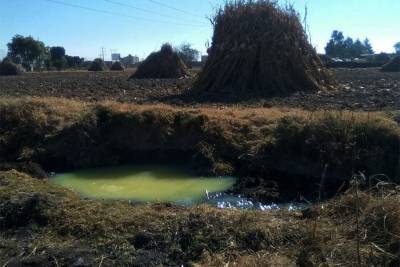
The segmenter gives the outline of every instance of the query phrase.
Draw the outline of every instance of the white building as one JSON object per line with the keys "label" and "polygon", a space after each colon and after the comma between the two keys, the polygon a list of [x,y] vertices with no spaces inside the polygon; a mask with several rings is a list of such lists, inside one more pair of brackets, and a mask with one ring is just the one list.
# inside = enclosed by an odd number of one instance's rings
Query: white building
{"label": "white building", "polygon": [[121,59],[121,55],[118,53],[112,53],[111,56],[112,61],[120,61]]}
{"label": "white building", "polygon": [[128,55],[128,56],[121,59],[121,61],[124,65],[128,66],[130,65],[134,65],[138,63],[139,63],[139,57],[137,56]]}

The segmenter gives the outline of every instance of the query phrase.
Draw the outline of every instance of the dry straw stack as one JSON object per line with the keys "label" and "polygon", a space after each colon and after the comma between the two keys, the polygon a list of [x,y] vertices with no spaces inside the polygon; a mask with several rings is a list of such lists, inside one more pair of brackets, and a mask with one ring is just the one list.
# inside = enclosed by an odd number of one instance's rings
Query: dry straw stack
{"label": "dry straw stack", "polygon": [[386,72],[400,72],[400,56],[396,56],[396,57],[392,59],[386,64],[381,68],[381,71]]}
{"label": "dry straw stack", "polygon": [[0,75],[3,76],[10,76],[19,75],[23,73],[24,72],[23,68],[14,63],[10,59],[6,58],[0,64]]}
{"label": "dry straw stack", "polygon": [[195,93],[201,93],[209,95],[220,96],[225,98],[229,96],[240,97],[285,95],[297,91],[308,91],[319,90],[329,87],[330,79],[328,72],[324,67],[315,50],[309,43],[298,16],[292,7],[280,7],[273,1],[265,0],[251,1],[240,0],[228,2],[223,9],[219,10],[214,19],[214,33],[211,46],[209,50],[209,57],[205,66],[193,88]]}
{"label": "dry straw stack", "polygon": [[94,60],[88,70],[91,71],[104,71],[105,69],[105,65],[103,60],[99,58],[98,58]]}
{"label": "dry straw stack", "polygon": [[138,67],[137,71],[133,74],[131,78],[142,79],[152,78],[157,79],[180,78],[187,75],[187,68],[184,63],[178,55],[173,49],[170,44],[164,44],[161,48],[161,50],[153,53],[148,56],[145,61],[141,63]]}
{"label": "dry straw stack", "polygon": [[121,62],[117,61],[113,63],[110,69],[112,71],[124,71],[124,67]]}

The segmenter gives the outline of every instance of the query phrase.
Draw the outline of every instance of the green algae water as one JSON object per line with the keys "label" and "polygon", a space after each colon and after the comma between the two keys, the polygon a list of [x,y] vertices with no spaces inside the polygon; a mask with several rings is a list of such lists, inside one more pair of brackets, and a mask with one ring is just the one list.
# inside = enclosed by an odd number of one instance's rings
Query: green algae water
{"label": "green algae water", "polygon": [[156,201],[167,202],[171,202],[183,204],[190,204],[206,202],[208,194],[225,191],[235,184],[235,179],[231,177],[221,177],[215,178],[199,177],[191,175],[182,168],[177,167],[159,166],[121,166],[119,167],[91,169],[79,171],[71,173],[57,174],[51,179],[54,183],[71,189],[80,195],[91,198],[110,200],[130,200],[140,202],[152,202]]}

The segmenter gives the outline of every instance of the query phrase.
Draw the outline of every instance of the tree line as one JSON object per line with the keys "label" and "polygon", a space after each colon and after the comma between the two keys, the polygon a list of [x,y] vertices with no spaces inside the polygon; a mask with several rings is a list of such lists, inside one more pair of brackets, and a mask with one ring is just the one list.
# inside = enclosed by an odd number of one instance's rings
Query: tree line
{"label": "tree line", "polygon": [[[47,47],[42,41],[36,40],[30,36],[26,37],[16,34],[8,45],[8,57],[14,62],[21,65],[29,71],[32,67],[37,68],[45,68],[50,69],[54,68],[58,70],[66,68],[78,68],[82,66],[85,59],[78,56],[73,56],[67,55],[63,46]],[[357,58],[364,54],[375,54],[370,42],[367,37],[364,41],[357,39],[355,41],[350,37],[345,37],[343,32],[334,30],[325,48],[326,55],[333,58]],[[184,62],[189,66],[199,58],[200,52],[192,47],[190,43],[183,43],[175,49]],[[396,53],[400,55],[400,42],[397,42],[394,46]]]}
{"label": "tree line", "polygon": [[48,69],[55,68],[59,70],[66,68],[75,68],[79,67],[84,63],[84,59],[78,56],[72,56],[66,55],[65,49],[59,46],[53,47],[48,47],[42,42],[31,37],[32,36],[25,37],[21,35],[17,35],[12,38],[11,42],[7,44],[8,48],[8,57],[14,62],[18,64],[22,64],[25,69],[29,70],[33,67],[38,68],[42,68],[44,67]]}
{"label": "tree line", "polygon": [[[332,32],[331,37],[327,44],[325,48],[325,52],[327,56],[334,58],[358,58],[364,54],[374,54],[374,51],[370,42],[367,37],[363,42],[359,39],[353,40],[353,38],[344,36],[343,32],[336,30]],[[400,41],[394,45],[396,53],[400,55]]]}
{"label": "tree line", "polygon": [[[60,46],[48,47],[42,41],[36,40],[30,36],[26,37],[19,35],[15,35],[12,39],[10,43],[7,44],[8,48],[8,58],[14,62],[23,66],[27,70],[31,70],[33,68],[39,69],[41,68],[61,70],[67,68],[81,68],[85,59],[78,56],[73,56],[67,55],[64,47]],[[183,43],[179,46],[175,47],[175,49],[183,61],[189,66],[199,58],[200,52],[192,47],[192,45],[188,43]]]}
{"label": "tree line", "polygon": [[355,58],[359,57],[363,54],[374,54],[374,51],[370,42],[367,37],[363,42],[359,39],[354,40],[350,37],[345,38],[343,32],[335,30],[332,34],[330,39],[327,44],[325,48],[326,55],[337,58]]}

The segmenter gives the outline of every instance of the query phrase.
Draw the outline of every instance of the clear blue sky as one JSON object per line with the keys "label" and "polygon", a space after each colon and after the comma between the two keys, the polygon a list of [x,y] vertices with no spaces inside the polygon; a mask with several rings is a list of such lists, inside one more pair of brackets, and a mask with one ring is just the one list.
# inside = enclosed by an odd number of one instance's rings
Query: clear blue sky
{"label": "clear blue sky", "polygon": [[[110,48],[123,55],[135,54],[142,58],[151,52],[157,50],[161,44],[167,41],[175,45],[185,41],[190,43],[204,53],[206,42],[212,38],[212,28],[206,17],[212,15],[215,11],[226,0],[154,0],[98,0],[0,0],[0,54],[6,52],[6,45],[15,34],[30,35],[44,42],[49,46],[65,46],[67,54],[80,56],[91,59],[99,56],[101,47],[106,47],[106,58],[109,58]],[[395,42],[400,41],[400,0],[293,0],[296,9],[303,15],[306,3],[308,7],[308,22],[310,29],[313,44],[321,53],[333,29],[337,29],[354,38],[369,38],[376,52],[393,52],[393,46]],[[82,6],[100,11],[105,11],[112,14],[101,13],[96,11],[62,5],[51,1]],[[178,11],[167,7],[175,7]]]}

